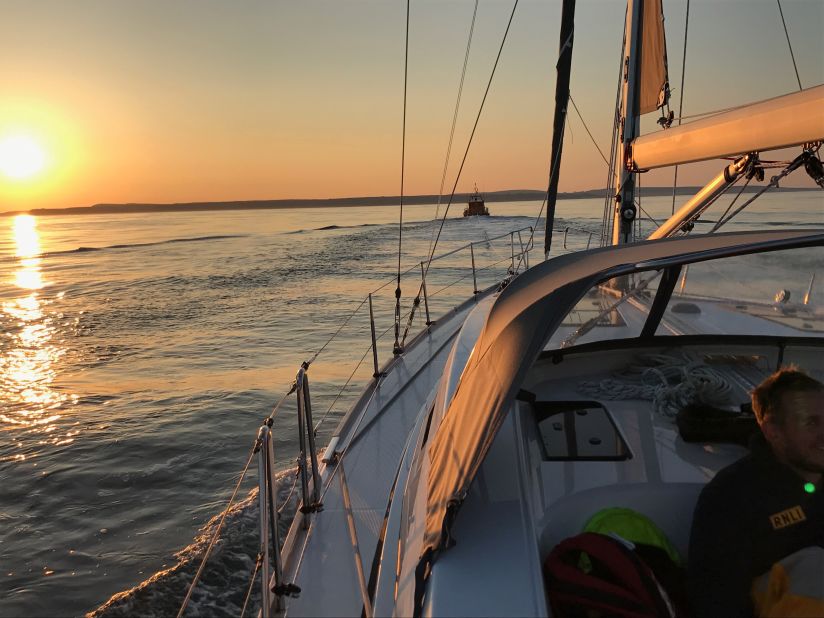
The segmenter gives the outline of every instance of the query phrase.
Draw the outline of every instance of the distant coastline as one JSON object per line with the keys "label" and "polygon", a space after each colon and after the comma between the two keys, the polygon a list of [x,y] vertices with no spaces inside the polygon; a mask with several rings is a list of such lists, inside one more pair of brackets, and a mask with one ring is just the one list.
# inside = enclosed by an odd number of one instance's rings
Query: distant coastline
{"label": "distant coastline", "polygon": [[[0,216],[10,216],[25,214],[40,216],[63,215],[154,213],[200,211],[282,209],[363,206],[388,206],[400,204],[400,196],[371,196],[366,197],[331,198],[327,199],[293,199],[199,202],[177,203],[102,203],[89,206],[58,208],[45,208],[0,212]],[[539,190],[509,190],[488,192],[484,193],[485,201],[491,202],[536,201],[544,198],[546,192]],[[604,189],[593,189],[579,192],[559,193],[558,200],[598,198],[604,198]],[[436,204],[439,198],[437,195],[404,196],[404,203],[412,205]],[[672,187],[643,187],[640,194],[644,197],[665,196],[672,195]],[[686,186],[677,188],[677,195],[693,195],[702,187]],[[461,193],[454,196],[453,203],[460,204],[467,202],[469,194]],[[800,191],[808,191],[808,188],[788,188],[777,189],[783,192]],[[759,187],[746,187],[746,192],[751,193],[757,191]],[[445,203],[447,197],[441,197],[441,202]]]}

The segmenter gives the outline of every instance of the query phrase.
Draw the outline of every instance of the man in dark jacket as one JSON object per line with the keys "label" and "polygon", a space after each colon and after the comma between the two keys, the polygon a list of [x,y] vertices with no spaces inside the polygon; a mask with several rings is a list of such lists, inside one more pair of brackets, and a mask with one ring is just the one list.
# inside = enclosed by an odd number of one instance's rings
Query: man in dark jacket
{"label": "man in dark jacket", "polygon": [[768,571],[772,564],[805,547],[824,545],[824,385],[793,367],[773,374],[753,391],[751,403],[762,432],[754,441],[751,454],[720,471],[701,493],[694,516],[689,549],[688,572],[688,589],[693,613],[699,618],[754,616],[751,589],[753,579]]}

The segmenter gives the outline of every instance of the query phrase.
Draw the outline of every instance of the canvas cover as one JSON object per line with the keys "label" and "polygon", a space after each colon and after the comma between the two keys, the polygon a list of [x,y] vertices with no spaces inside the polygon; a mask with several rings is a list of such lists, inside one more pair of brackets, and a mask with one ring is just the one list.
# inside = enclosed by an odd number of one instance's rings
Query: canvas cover
{"label": "canvas cover", "polygon": [[636,138],[631,145],[630,159],[633,168],[646,170],[680,164],[737,155],[755,151],[762,152],[824,139],[824,85],[819,85],[804,90],[757,102],[726,112],[717,113],[712,116]]}
{"label": "canvas cover", "polygon": [[430,467],[428,479],[427,514],[421,556],[430,556],[441,548],[444,538],[444,524],[449,503],[460,505],[498,430],[527,372],[570,309],[595,284],[615,276],[676,263],[687,263],[754,252],[761,248],[824,245],[824,230],[743,232],[684,237],[643,242],[564,255],[535,266],[517,278],[503,290],[491,309],[450,405],[429,446]]}
{"label": "canvas cover", "polygon": [[657,110],[668,101],[669,93],[667,67],[666,46],[662,5],[662,0],[643,0],[641,51],[639,106],[639,113],[643,114]]}

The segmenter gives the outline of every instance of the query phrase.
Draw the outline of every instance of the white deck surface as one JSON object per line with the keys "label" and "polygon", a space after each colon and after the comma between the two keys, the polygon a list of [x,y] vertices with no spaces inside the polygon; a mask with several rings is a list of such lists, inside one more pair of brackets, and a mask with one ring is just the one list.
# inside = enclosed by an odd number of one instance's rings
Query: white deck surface
{"label": "white deck surface", "polygon": [[[385,515],[389,494],[405,451],[404,447],[413,427],[423,411],[442,375],[452,341],[464,322],[467,313],[476,305],[472,302],[447,316],[398,358],[378,384],[362,409],[356,409],[342,424],[341,439],[336,450],[345,453],[341,459],[348,485],[359,550],[365,575],[368,580]],[[308,536],[294,524],[285,546],[286,558],[285,565],[286,579],[302,588],[300,598],[288,600],[286,614],[300,616],[327,616],[360,615],[363,605],[339,474],[334,474],[334,465],[323,470],[323,512],[310,516],[311,524]]]}

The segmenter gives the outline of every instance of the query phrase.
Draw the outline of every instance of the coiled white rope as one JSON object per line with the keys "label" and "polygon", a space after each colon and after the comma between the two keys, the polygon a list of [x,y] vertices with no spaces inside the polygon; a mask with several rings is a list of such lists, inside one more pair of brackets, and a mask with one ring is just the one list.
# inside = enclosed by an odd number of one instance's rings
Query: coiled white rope
{"label": "coiled white rope", "polygon": [[594,398],[611,400],[634,399],[650,400],[655,413],[670,419],[674,418],[681,409],[690,404],[700,403],[716,407],[723,407],[729,403],[731,387],[723,375],[706,364],[685,354],[679,357],[665,354],[647,354],[639,357],[639,362],[603,380],[581,382],[578,387],[579,392]]}

